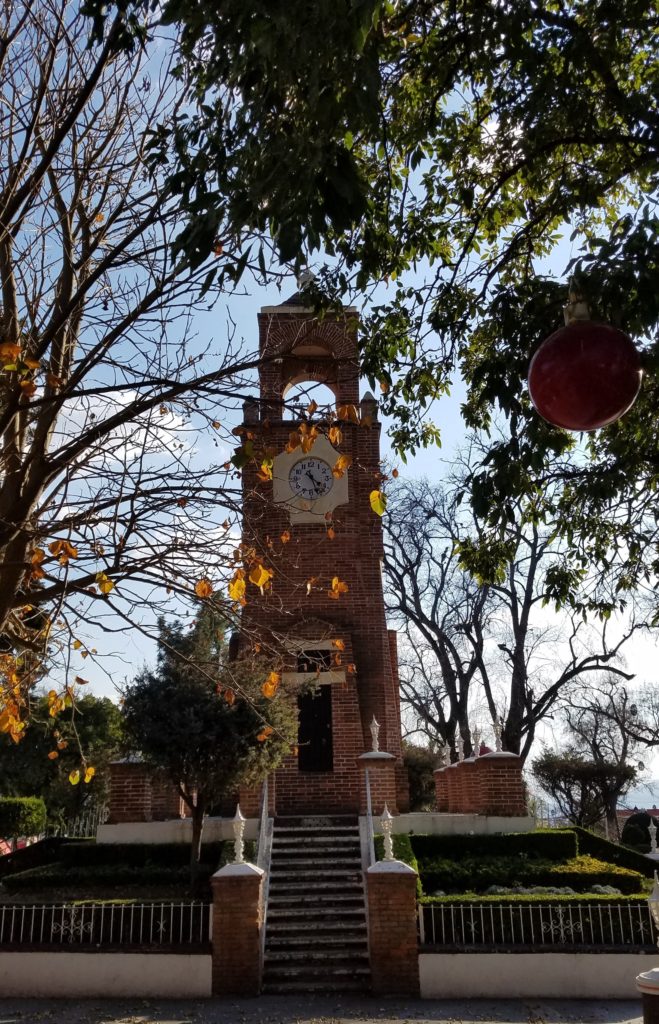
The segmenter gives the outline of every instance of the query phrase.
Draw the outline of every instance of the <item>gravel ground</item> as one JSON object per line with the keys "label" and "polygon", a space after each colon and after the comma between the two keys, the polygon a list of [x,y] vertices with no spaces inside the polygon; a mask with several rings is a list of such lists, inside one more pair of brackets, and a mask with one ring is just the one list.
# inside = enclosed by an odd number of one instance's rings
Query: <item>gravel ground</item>
{"label": "gravel ground", "polygon": [[357,1024],[505,1024],[642,1024],[640,1001],[495,1000],[448,1001],[360,999],[345,997],[310,997],[265,997],[255,1000],[160,1001],[148,1000],[68,1000],[0,999],[0,1024],[149,1024]]}

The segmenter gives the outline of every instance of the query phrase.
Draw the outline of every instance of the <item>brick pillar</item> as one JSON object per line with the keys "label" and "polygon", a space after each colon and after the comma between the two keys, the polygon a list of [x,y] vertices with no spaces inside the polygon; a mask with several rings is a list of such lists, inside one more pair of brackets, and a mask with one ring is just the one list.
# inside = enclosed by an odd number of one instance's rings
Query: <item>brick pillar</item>
{"label": "brick pillar", "polygon": [[152,792],[150,775],[145,765],[139,762],[126,760],[110,763],[109,810],[108,823],[113,824],[125,822],[144,822],[152,820]]}
{"label": "brick pillar", "polygon": [[481,802],[481,796],[475,758],[467,758],[460,764],[459,769],[461,777],[461,790],[462,800],[461,813],[468,813],[475,814],[479,813]]}
{"label": "brick pillar", "polygon": [[168,820],[178,820],[189,816],[189,811],[186,815],[187,806],[181,797],[177,789],[170,780],[162,776],[156,776],[152,781],[151,794],[152,808],[152,819],[157,821]]}
{"label": "brick pillar", "polygon": [[213,896],[212,959],[212,995],[217,996],[257,996],[261,987],[261,932],[263,920],[262,891],[265,872],[251,863],[226,865],[213,875],[211,880]]}
{"label": "brick pillar", "polygon": [[659,969],[655,968],[640,974],[636,977],[636,986],[642,995],[643,1019],[644,1024],[659,1024]]}
{"label": "brick pillar", "polygon": [[527,815],[525,791],[522,776],[522,762],[518,755],[504,751],[496,751],[478,758],[475,763],[477,780],[480,792],[479,801],[479,813],[483,815],[513,817]]}
{"label": "brick pillar", "polygon": [[447,774],[447,768],[443,767],[433,771],[435,789],[436,805],[437,811],[441,813],[446,813],[449,809]]}
{"label": "brick pillar", "polygon": [[381,751],[371,751],[358,756],[360,798],[359,803],[361,816],[367,813],[366,787],[364,769],[368,770],[371,795],[372,810],[374,815],[380,815],[386,803],[390,812],[398,814],[397,799],[396,768],[397,760],[392,754]]}
{"label": "brick pillar", "polygon": [[369,953],[373,991],[374,995],[419,996],[419,974],[416,906],[416,888],[417,874],[409,865],[395,861],[380,861],[370,867],[366,873],[366,882],[369,928]]}
{"label": "brick pillar", "polygon": [[458,762],[448,765],[446,778],[448,811],[451,813],[459,813],[461,802],[461,789]]}

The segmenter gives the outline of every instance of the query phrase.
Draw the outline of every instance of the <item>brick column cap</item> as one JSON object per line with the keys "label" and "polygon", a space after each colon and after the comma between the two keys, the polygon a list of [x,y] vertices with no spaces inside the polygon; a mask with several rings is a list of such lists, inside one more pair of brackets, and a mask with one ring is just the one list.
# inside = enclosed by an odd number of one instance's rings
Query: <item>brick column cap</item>
{"label": "brick column cap", "polygon": [[369,751],[358,756],[358,762],[363,763],[364,767],[374,766],[375,768],[379,764],[389,763],[396,760],[396,755],[382,751]]}
{"label": "brick column cap", "polygon": [[264,870],[248,862],[241,863],[227,864],[216,872],[211,878],[211,882],[217,879],[221,879],[229,877],[252,877],[260,879],[265,874]]}
{"label": "brick column cap", "polygon": [[433,770],[433,775],[437,775],[446,771],[448,766],[443,766]]}
{"label": "brick column cap", "polygon": [[383,860],[377,862],[369,867],[367,871],[367,875],[378,874],[387,874],[410,875],[417,876],[417,872],[409,865],[401,861],[397,860],[388,861]]}
{"label": "brick column cap", "polygon": [[635,980],[637,989],[642,992],[652,995],[659,995],[659,968],[655,968],[637,975]]}
{"label": "brick column cap", "polygon": [[447,766],[447,767],[451,769],[455,769],[459,767],[459,765],[464,762],[458,761],[460,762],[454,762]]}
{"label": "brick column cap", "polygon": [[478,759],[478,761],[493,759],[513,759],[518,760],[520,759],[520,755],[507,751],[495,751],[481,755]]}

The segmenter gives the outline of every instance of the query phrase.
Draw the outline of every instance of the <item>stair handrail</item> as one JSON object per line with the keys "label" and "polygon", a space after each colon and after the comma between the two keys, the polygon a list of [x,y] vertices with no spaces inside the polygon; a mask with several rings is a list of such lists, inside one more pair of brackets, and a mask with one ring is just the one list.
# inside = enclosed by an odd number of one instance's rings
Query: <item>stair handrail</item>
{"label": "stair handrail", "polygon": [[272,838],[274,819],[269,816],[269,797],[268,776],[265,777],[262,787],[259,820],[259,829],[257,849],[257,866],[265,872],[262,894],[261,933],[261,947],[260,954],[262,975],[265,952],[266,925],[269,893],[270,867],[272,844]]}
{"label": "stair handrail", "polygon": [[368,768],[364,768],[367,820],[368,859],[369,857],[368,866],[374,865],[375,861],[374,832],[370,783]]}

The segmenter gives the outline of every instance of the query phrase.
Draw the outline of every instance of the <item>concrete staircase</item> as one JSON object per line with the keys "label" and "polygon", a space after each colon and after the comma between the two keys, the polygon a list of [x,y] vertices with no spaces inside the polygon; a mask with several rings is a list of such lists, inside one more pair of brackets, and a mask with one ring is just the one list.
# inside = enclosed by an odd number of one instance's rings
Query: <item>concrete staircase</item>
{"label": "concrete staircase", "polygon": [[370,987],[370,975],[358,823],[356,818],[338,816],[328,817],[277,818],[274,826],[266,930],[263,987],[267,993],[289,993],[313,991],[350,992],[368,992]]}

